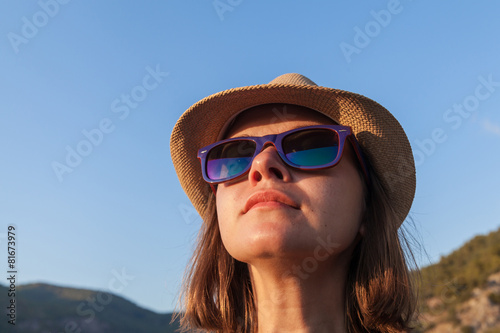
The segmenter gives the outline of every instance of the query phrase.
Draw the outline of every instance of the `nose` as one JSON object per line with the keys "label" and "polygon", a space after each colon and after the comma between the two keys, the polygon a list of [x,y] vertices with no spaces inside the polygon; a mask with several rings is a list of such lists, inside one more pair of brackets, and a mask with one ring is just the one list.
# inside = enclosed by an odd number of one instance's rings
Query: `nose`
{"label": "nose", "polygon": [[271,179],[280,180],[286,182],[291,179],[291,175],[289,170],[280,157],[275,147],[271,144],[263,149],[254,159],[252,163],[251,167],[249,171],[249,180],[251,185],[257,185],[261,181],[265,179]]}

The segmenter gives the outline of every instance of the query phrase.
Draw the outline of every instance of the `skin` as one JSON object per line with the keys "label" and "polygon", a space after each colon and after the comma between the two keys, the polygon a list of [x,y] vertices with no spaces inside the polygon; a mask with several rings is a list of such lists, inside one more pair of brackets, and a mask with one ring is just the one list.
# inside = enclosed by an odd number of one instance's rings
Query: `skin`
{"label": "skin", "polygon": [[[357,168],[357,161],[352,148],[346,140],[343,157],[335,167],[321,170],[303,171],[288,167],[280,158],[274,146],[268,145],[255,157],[248,175],[218,186],[216,199],[220,232],[227,251],[236,259],[248,264],[258,311],[258,332],[345,332],[344,309],[347,269],[354,247],[364,231],[361,221],[364,208],[364,185]],[[261,105],[246,111],[240,115],[230,129],[226,137],[257,136],[280,133],[294,128],[322,124],[336,124],[331,119],[307,108],[290,105]],[[290,200],[289,204],[270,200],[256,205],[246,212],[247,201],[253,196],[267,193],[283,195]],[[281,117],[276,116],[281,111]]]}

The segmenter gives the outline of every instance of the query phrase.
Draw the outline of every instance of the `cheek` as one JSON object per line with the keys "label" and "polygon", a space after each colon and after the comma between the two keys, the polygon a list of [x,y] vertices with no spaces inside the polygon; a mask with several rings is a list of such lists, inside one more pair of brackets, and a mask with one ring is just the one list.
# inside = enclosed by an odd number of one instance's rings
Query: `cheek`
{"label": "cheek", "polygon": [[232,227],[234,224],[235,217],[237,204],[235,195],[226,190],[222,185],[217,189],[216,202],[217,216],[222,240],[224,245],[227,249],[230,245],[227,240],[234,239],[234,231]]}
{"label": "cheek", "polygon": [[220,186],[217,190],[216,199],[216,205],[217,215],[219,223],[219,227],[222,234],[225,224],[226,226],[225,220],[226,222],[228,213],[227,215],[228,210],[230,210],[230,202],[221,187]]}
{"label": "cheek", "polygon": [[363,185],[357,173],[355,171],[346,174],[342,172],[342,176],[328,176],[324,178],[319,178],[313,183],[309,184],[310,202],[313,215],[317,218],[316,224],[321,228],[330,234],[343,235],[349,238],[356,235],[360,229],[362,216],[364,212],[364,192]]}

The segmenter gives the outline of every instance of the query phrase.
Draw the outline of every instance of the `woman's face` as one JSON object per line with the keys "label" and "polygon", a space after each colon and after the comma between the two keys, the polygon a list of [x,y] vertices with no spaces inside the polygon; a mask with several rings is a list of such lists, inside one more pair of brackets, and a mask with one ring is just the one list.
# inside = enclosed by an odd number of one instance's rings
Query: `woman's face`
{"label": "woman's face", "polygon": [[[361,228],[361,220],[364,208],[363,182],[357,169],[357,161],[352,146],[346,142],[343,157],[336,166],[322,170],[304,171],[289,167],[281,160],[274,146],[266,146],[255,158],[247,175],[237,180],[218,185],[216,199],[219,227],[224,245],[229,253],[238,260],[251,264],[261,259],[274,258],[302,259],[310,256],[333,257],[337,256],[352,247]],[[333,121],[319,113],[306,108],[292,105],[261,105],[245,112],[239,116],[228,132],[227,138],[276,134],[300,127],[323,124],[335,124]]]}

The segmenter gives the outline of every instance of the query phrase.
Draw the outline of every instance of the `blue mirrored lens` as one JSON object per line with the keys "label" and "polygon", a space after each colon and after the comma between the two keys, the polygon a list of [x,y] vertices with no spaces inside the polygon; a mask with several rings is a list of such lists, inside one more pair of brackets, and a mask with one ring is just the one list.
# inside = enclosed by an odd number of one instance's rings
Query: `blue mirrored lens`
{"label": "blue mirrored lens", "polygon": [[324,129],[309,129],[292,133],[284,138],[282,144],[283,150],[287,159],[296,165],[306,167],[322,166],[331,163],[337,158],[338,152],[338,144],[339,142],[337,133],[333,131]]}
{"label": "blue mirrored lens", "polygon": [[209,179],[216,181],[232,177],[236,177],[243,173],[247,167],[251,164],[256,147],[255,141],[247,140],[235,140],[218,145],[212,148],[208,154],[207,158],[206,173]]}
{"label": "blue mirrored lens", "polygon": [[230,177],[236,176],[244,171],[248,167],[252,160],[252,157],[242,157],[240,158],[223,158],[211,160],[207,161],[207,173],[208,177],[212,180],[219,180],[224,179]]}
{"label": "blue mirrored lens", "polygon": [[325,165],[333,161],[337,157],[338,151],[338,146],[329,146],[331,147],[326,147],[310,149],[294,152],[286,154],[287,159],[293,163],[300,166],[318,166]]}

